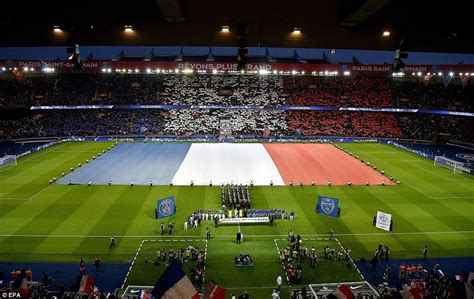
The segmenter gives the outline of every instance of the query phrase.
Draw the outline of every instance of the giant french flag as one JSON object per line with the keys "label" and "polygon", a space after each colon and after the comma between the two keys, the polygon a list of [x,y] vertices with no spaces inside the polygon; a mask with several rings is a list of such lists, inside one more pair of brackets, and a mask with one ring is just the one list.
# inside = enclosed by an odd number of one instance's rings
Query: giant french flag
{"label": "giant french flag", "polygon": [[152,295],[156,298],[171,299],[198,299],[200,298],[197,291],[176,260],[171,263],[171,264],[165,271],[156,283],[152,291]]}

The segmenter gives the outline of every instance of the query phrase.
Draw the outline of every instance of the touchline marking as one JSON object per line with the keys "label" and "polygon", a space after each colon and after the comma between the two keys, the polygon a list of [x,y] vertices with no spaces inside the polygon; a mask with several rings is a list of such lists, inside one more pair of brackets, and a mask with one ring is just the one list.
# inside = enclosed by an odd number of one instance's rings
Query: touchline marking
{"label": "touchline marking", "polygon": [[[129,269],[126,275],[122,285],[121,287],[122,289],[124,288],[127,281],[130,273],[142,248],[145,242],[153,242],[168,241],[172,241],[170,240],[158,240],[154,239],[154,240],[143,239],[140,244],[132,261],[131,262]],[[205,241],[205,258],[207,254],[207,245],[208,241],[206,240],[194,240],[197,241]],[[175,241],[184,242],[190,240],[172,240]],[[205,273],[203,276],[203,280],[204,282],[204,277]],[[205,267],[204,265],[204,269],[205,271]]]}
{"label": "touchline marking", "polygon": [[[285,261],[281,262],[287,282],[289,288],[290,287],[291,289],[291,286],[287,272],[285,265]],[[278,257],[280,254],[280,250],[278,244],[277,239],[274,239],[274,242],[278,253]]]}
{"label": "touchline marking", "polygon": [[204,267],[203,276],[203,284],[205,281],[206,270],[207,258],[208,242],[207,238],[205,241],[205,256],[204,261],[205,261],[204,265],[203,269]]}
{"label": "touchline marking", "polygon": [[453,181],[470,181],[472,180],[464,177],[462,177],[450,179],[442,176],[436,173],[415,164],[411,162],[408,162],[411,160],[400,160],[415,167],[423,171],[431,174],[440,178],[444,180]]}
{"label": "touchline marking", "polygon": [[[57,151],[55,152],[62,153],[96,153],[97,151]],[[97,150],[99,151],[101,150]]]}
{"label": "touchline marking", "polygon": [[7,181],[19,175],[21,175],[25,172],[32,169],[33,168],[40,166],[44,163],[48,162],[49,161],[51,160],[44,160],[39,163],[14,175],[6,178],[1,181]]}
{"label": "touchline marking", "polygon": [[[184,242],[203,242],[207,241],[203,239],[197,240],[198,239],[194,240],[190,240],[188,239],[189,240],[181,239],[183,240],[177,240],[175,241]],[[144,240],[147,242],[161,242],[172,241],[170,240],[154,239],[152,240]],[[151,236],[154,237],[159,237],[157,236]],[[178,237],[180,236],[175,236]]]}
{"label": "touchline marking", "polygon": [[137,251],[127,273],[123,283],[122,285],[122,289],[124,288],[126,281],[127,283],[128,277],[138,256],[145,241],[148,241],[143,239]]}
{"label": "touchline marking", "polygon": [[[41,153],[23,161],[17,163],[17,165],[20,165],[25,163],[38,157],[53,151],[64,146],[69,143],[65,143],[56,147],[53,145],[49,150],[45,150],[45,151]],[[12,168],[10,168],[6,169],[0,170],[0,172],[8,171],[8,170]],[[21,173],[25,171],[29,170],[29,168],[24,170],[23,171],[19,173]]]}
{"label": "touchline marking", "polygon": [[474,199],[474,196],[452,196],[440,197],[432,196],[422,191],[416,187],[412,185],[407,182],[402,183],[405,184],[418,192],[431,199],[469,199]]}
{"label": "touchline marking", "polygon": [[[376,233],[338,233],[337,237],[352,236],[379,236],[402,235],[424,235],[460,234],[474,234],[474,230],[470,230],[466,231],[440,231],[418,232],[390,232],[382,233],[384,232]],[[42,238],[46,237],[59,238],[110,238],[110,235],[76,235],[54,234],[0,234],[0,237],[29,237],[36,238],[34,237]],[[119,238],[162,238],[164,239],[152,240],[148,240],[151,242],[173,241],[165,238],[188,238],[191,236],[170,236],[162,237],[159,235],[114,235],[114,237]],[[249,237],[285,237],[288,235],[263,235],[254,234],[245,236]],[[301,237],[310,237],[327,236],[327,233],[323,233],[319,234],[302,234]],[[231,237],[235,239],[235,235],[217,235],[213,238],[227,238]],[[193,241],[205,241],[205,238],[200,236],[192,236],[195,238],[202,238],[201,240],[196,239]],[[180,240],[184,242],[188,240]]]}
{"label": "touchline marking", "polygon": [[27,199],[30,200],[32,199],[42,192],[48,189],[52,186],[54,185],[50,184],[34,194]]}
{"label": "touchline marking", "polygon": [[[348,256],[349,259],[351,263],[357,271],[360,276],[364,281],[365,279],[363,275],[354,262],[351,256]],[[335,238],[335,239],[339,245],[342,250],[346,251],[346,249],[345,249],[337,238]]]}
{"label": "touchline marking", "polygon": [[5,197],[7,198],[1,197],[0,196],[0,200],[4,199],[8,199],[23,200],[27,201],[32,199],[42,192],[51,187],[53,185],[49,185],[45,187],[40,190],[29,197],[27,198],[13,198]]}

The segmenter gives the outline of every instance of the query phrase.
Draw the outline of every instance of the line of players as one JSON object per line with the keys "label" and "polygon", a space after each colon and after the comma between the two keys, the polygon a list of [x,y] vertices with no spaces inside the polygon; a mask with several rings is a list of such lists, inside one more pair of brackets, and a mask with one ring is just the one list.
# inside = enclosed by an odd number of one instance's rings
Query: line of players
{"label": "line of players", "polygon": [[247,185],[228,184],[226,185],[222,184],[221,187],[221,196],[222,204],[231,208],[250,208],[250,197],[249,186]]}

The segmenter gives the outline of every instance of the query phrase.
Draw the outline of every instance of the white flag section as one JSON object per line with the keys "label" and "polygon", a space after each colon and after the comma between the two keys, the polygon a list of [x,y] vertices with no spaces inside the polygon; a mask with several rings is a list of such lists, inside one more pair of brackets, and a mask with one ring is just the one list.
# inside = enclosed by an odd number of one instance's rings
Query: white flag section
{"label": "white flag section", "polygon": [[376,227],[382,229],[386,231],[390,231],[391,215],[391,214],[386,213],[379,211],[377,213],[376,223]]}
{"label": "white flag section", "polygon": [[208,185],[211,180],[214,185],[220,185],[224,183],[243,184],[250,184],[251,180],[256,185],[268,186],[272,180],[274,185],[284,185],[284,182],[274,162],[262,144],[243,144],[213,143],[209,144],[205,143],[195,143],[190,148],[184,160],[172,180],[174,185],[189,185],[192,180],[195,185]]}

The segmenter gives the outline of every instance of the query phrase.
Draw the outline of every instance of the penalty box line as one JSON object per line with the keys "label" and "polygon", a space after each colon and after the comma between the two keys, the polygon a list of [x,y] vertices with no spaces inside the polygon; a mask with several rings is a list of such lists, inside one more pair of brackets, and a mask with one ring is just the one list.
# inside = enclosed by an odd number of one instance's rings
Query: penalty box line
{"label": "penalty box line", "polygon": [[[288,287],[290,288],[292,287],[287,274],[287,270],[285,264],[285,262],[281,262],[287,282]],[[275,244],[277,251],[279,257],[280,251],[280,247],[279,249],[278,241],[288,241],[288,239],[280,238],[282,239],[275,239],[273,240]],[[331,240],[328,238],[308,238],[303,240],[307,241],[316,241]],[[281,234],[280,236],[282,236]]]}
{"label": "penalty box line", "polygon": [[[176,239],[172,240],[166,239],[153,239],[151,240],[146,239],[142,240],[139,246],[131,263],[125,278],[121,287],[123,290],[127,281],[131,271],[142,248],[146,241],[147,242],[196,242],[205,241],[205,259],[207,258],[207,254],[208,240],[206,239]],[[203,283],[205,280],[205,276],[206,264],[204,267]]]}
{"label": "penalty box line", "polygon": [[[336,241],[342,250],[345,250],[340,241],[336,238],[331,239],[329,238],[305,238],[304,241],[332,241],[332,240]],[[349,259],[354,268],[356,269],[362,280],[366,280],[365,279],[363,275],[356,265],[354,261],[350,255]],[[282,262],[282,265],[287,281],[289,289],[291,286],[288,275],[287,274],[287,270],[284,262]],[[278,241],[287,241],[287,239],[274,239],[274,242],[277,249],[278,255],[280,252],[280,250],[278,245]]]}
{"label": "penalty box line", "polygon": [[[288,287],[291,288],[291,284],[289,280],[289,278],[287,274],[287,271],[284,260],[283,262],[281,262],[282,267],[284,271],[284,274],[286,278]],[[279,239],[274,239],[274,242],[277,250],[278,256],[280,253],[280,251],[277,240]],[[283,238],[282,240],[284,240]]]}
{"label": "penalty box line", "polygon": [[[348,256],[349,259],[351,263],[357,271],[360,276],[362,280],[366,280],[365,279],[363,275],[360,270],[359,270],[357,266],[352,258],[352,256]],[[335,238],[335,240],[339,245],[341,249],[345,251],[346,249],[342,246],[341,242],[337,239],[339,238]]]}
{"label": "penalty box line", "polygon": [[18,197],[0,197],[0,200],[13,200],[28,201],[34,198],[41,193],[53,186],[52,184],[51,184],[44,187],[40,190],[36,192],[29,197],[28,198]]}

